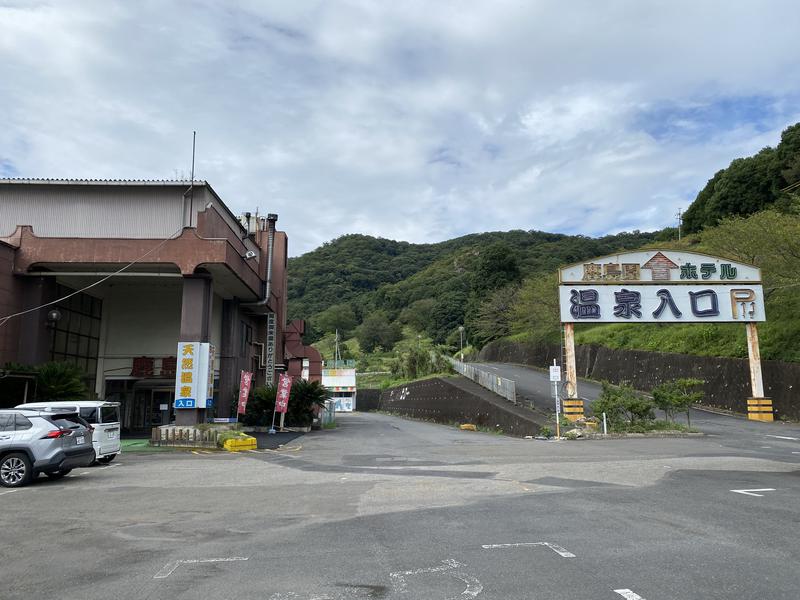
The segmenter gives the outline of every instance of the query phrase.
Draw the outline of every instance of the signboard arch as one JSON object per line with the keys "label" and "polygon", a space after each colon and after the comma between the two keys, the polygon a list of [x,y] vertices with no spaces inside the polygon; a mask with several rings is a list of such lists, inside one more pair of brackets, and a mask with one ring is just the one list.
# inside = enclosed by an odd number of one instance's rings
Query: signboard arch
{"label": "signboard arch", "polygon": [[729,322],[746,324],[752,397],[748,399],[748,417],[755,420],[773,420],[771,401],[765,399],[761,370],[757,323],[766,320],[761,272],[758,267],[720,257],[681,250],[654,249],[619,253],[573,264],[559,269],[559,299],[564,345],[564,356],[568,397],[578,399],[578,387],[575,362],[574,323],[684,323]]}

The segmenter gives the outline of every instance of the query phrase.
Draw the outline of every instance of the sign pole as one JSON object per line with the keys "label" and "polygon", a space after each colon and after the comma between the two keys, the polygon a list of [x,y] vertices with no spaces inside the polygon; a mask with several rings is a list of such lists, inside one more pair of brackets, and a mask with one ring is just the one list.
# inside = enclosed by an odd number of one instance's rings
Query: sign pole
{"label": "sign pole", "polygon": [[746,325],[750,374],[752,395],[753,398],[764,398],[764,392],[762,375],[760,357],[759,341],[756,322],[747,322]]}
{"label": "sign pole", "polygon": [[578,398],[577,387],[576,362],[575,352],[574,324],[571,322],[563,323],[564,329],[565,363],[567,386],[567,396],[570,398]]}
{"label": "sign pole", "polygon": [[268,434],[274,434],[276,433],[275,426],[275,418],[277,410],[277,406],[276,408],[273,412],[272,423],[270,429],[268,430]]}

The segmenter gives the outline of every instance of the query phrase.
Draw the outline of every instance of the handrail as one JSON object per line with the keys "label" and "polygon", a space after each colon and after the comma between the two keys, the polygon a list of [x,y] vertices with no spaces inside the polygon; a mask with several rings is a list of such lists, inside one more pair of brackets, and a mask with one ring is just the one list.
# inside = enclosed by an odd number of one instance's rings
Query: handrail
{"label": "handrail", "polygon": [[470,379],[485,388],[517,405],[515,385],[515,381],[494,375],[486,371],[478,369],[473,366],[459,361],[450,357],[444,356],[458,373]]}

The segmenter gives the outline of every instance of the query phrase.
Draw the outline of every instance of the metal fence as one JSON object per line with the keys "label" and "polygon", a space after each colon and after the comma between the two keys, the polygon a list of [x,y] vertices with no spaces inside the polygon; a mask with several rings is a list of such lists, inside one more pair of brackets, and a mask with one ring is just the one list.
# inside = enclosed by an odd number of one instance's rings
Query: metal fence
{"label": "metal fence", "polygon": [[513,403],[517,404],[515,385],[514,381],[494,375],[486,371],[481,370],[469,364],[463,363],[452,358],[445,356],[456,372],[470,379],[485,388],[490,390]]}

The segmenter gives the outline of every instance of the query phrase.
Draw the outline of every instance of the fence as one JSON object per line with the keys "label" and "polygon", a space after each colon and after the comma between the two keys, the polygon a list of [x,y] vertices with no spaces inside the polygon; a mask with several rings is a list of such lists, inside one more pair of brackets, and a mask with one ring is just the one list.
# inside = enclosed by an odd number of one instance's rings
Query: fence
{"label": "fence", "polygon": [[182,428],[172,427],[166,428],[156,427],[151,430],[151,445],[156,446],[211,447],[216,448],[217,444],[218,431],[212,429],[203,431],[192,428]]}
{"label": "fence", "polygon": [[473,366],[456,360],[450,357],[445,357],[457,372],[515,404],[517,404],[515,385],[514,381],[494,375],[486,371],[480,370]]}

